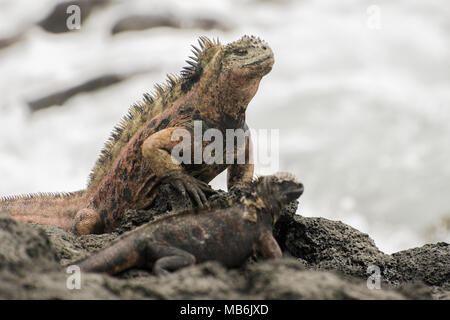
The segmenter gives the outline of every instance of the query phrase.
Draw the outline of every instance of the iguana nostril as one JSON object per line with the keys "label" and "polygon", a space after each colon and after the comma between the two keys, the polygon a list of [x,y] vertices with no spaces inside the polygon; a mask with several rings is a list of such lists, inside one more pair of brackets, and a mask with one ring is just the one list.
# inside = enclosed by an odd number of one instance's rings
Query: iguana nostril
{"label": "iguana nostril", "polygon": [[265,50],[268,48],[266,46],[262,46],[262,49]]}

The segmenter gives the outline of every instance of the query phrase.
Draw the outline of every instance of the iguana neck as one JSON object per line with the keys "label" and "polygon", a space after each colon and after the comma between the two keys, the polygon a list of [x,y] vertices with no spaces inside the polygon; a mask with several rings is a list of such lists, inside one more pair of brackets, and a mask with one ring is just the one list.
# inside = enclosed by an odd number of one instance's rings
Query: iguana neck
{"label": "iguana neck", "polygon": [[[261,77],[248,78],[238,72],[228,73],[221,73],[221,68],[217,65],[221,62],[216,62],[212,67],[205,70],[198,84],[190,96],[187,100],[195,101],[194,107],[199,113],[199,118],[206,119],[218,122],[212,124],[221,125],[225,124],[228,127],[240,126],[245,119],[245,112],[249,103],[256,93],[261,79]],[[217,59],[221,58],[218,55]]]}
{"label": "iguana neck", "polygon": [[257,219],[270,229],[273,225],[275,221],[274,222],[274,217],[278,216],[278,210],[280,210],[280,207],[272,202],[263,200],[263,197],[259,196],[256,194],[247,194],[241,198],[242,203],[248,208],[257,213]]}

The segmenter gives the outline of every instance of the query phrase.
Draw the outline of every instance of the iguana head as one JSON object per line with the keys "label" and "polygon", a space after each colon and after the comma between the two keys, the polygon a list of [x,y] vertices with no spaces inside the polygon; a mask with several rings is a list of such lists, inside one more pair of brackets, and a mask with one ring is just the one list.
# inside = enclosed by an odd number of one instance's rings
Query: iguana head
{"label": "iguana head", "polygon": [[257,196],[262,199],[265,205],[272,211],[274,222],[278,219],[279,211],[286,205],[300,197],[304,190],[303,184],[291,173],[280,172],[273,175],[265,176],[261,177],[256,180],[256,186]]}
{"label": "iguana head", "polygon": [[[256,93],[261,78],[271,71],[274,61],[273,52],[266,42],[253,36],[243,36],[240,40],[222,46],[218,40],[211,40],[205,37],[199,39],[200,48],[193,46],[194,56],[188,62],[190,66],[184,68],[182,72],[182,89],[185,93],[192,91],[204,96],[206,107],[217,106],[224,113],[235,115],[239,112],[245,111],[247,105]],[[199,87],[201,90],[192,90]]]}
{"label": "iguana head", "polygon": [[274,63],[274,57],[271,49],[266,42],[258,38],[245,36],[239,40],[231,43],[223,47],[221,55],[221,67],[223,76],[232,79],[240,79],[242,78],[248,81],[253,78],[260,78],[270,72]]}

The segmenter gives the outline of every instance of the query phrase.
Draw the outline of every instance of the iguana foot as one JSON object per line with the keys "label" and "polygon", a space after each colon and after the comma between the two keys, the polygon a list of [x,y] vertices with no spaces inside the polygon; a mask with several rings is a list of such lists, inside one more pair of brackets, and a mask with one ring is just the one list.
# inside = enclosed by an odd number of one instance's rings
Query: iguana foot
{"label": "iguana foot", "polygon": [[154,263],[147,265],[152,267],[153,273],[157,276],[163,276],[169,274],[169,271],[173,271],[195,264],[196,260],[195,256],[188,252],[184,250],[173,247],[162,245],[150,244],[147,248],[147,255],[157,259]]}
{"label": "iguana foot", "polygon": [[216,192],[208,184],[189,175],[184,173],[177,172],[171,174],[163,181],[171,185],[184,196],[186,196],[189,194],[190,197],[201,209],[208,201],[205,194],[211,194]]}
{"label": "iguana foot", "polygon": [[282,252],[276,240],[273,236],[271,232],[265,231],[262,235],[258,242],[256,243],[255,250],[260,253],[263,257],[265,259],[274,259],[282,257]]}
{"label": "iguana foot", "polygon": [[100,216],[95,210],[86,208],[85,209],[79,210],[76,215],[70,231],[77,235],[82,235],[93,234],[102,232],[102,225],[101,221]]}
{"label": "iguana foot", "polygon": [[157,276],[163,276],[171,273],[167,270],[171,270],[173,271],[195,264],[195,257],[189,253],[189,256],[185,255],[164,257],[156,261],[156,262],[153,268],[153,273]]}

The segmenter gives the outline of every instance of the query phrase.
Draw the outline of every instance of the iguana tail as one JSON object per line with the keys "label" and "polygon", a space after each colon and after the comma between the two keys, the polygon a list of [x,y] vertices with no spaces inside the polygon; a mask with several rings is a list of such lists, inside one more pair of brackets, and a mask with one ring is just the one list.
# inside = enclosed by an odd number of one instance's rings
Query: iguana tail
{"label": "iguana tail", "polygon": [[85,197],[86,191],[82,191],[67,193],[43,193],[20,196],[0,197],[0,213],[5,213],[9,215],[14,219],[21,222],[35,223],[39,224],[59,226],[67,230],[71,229],[75,215],[80,209],[85,207],[86,203]]}
{"label": "iguana tail", "polygon": [[107,273],[112,275],[134,266],[140,266],[145,260],[146,242],[139,241],[140,234],[135,232],[134,231],[117,238],[105,249],[101,250],[87,258],[75,263],[77,265],[85,272],[90,272]]}

